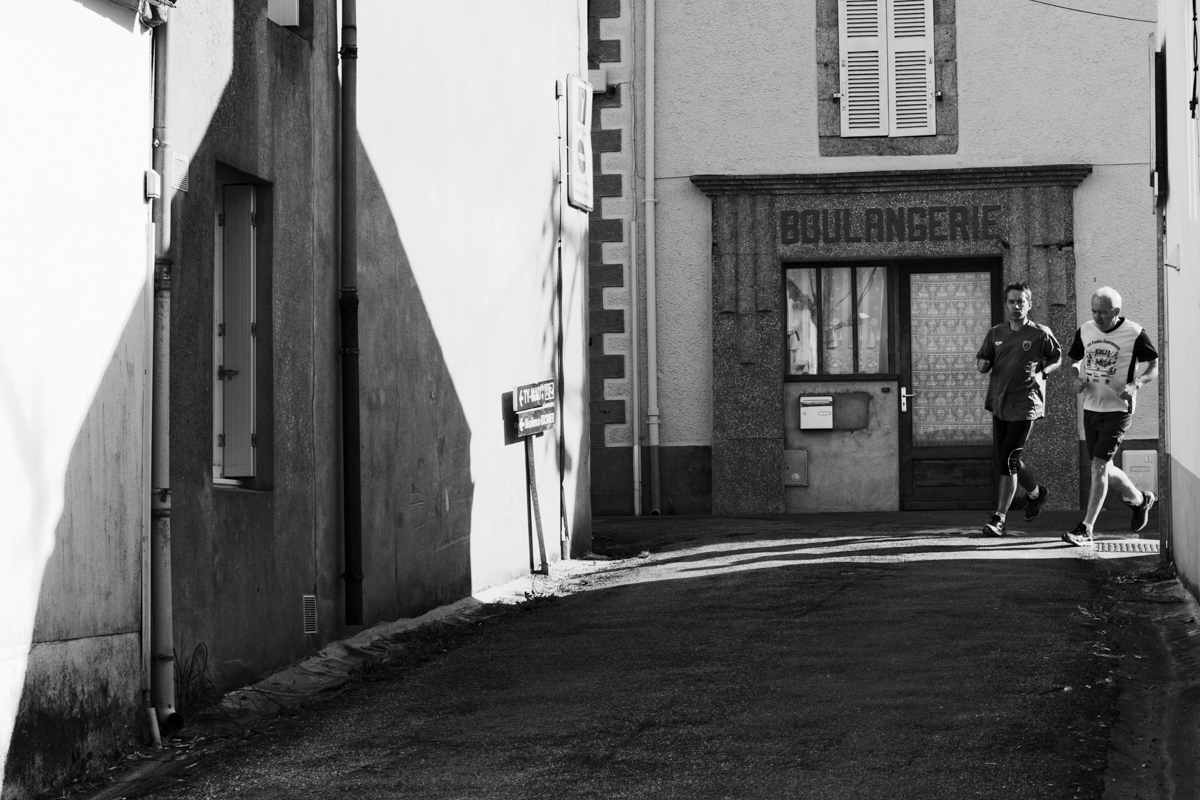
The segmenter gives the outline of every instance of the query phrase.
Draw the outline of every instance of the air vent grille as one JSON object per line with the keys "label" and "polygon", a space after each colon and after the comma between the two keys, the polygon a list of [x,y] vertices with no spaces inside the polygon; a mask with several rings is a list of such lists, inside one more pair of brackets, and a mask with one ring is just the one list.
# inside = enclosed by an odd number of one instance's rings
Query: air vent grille
{"label": "air vent grille", "polygon": [[187,192],[189,187],[188,164],[188,160],[176,154],[172,154],[171,169],[171,181],[173,188],[180,191]]}
{"label": "air vent grille", "polygon": [[315,595],[305,595],[302,597],[303,611],[303,625],[305,634],[315,634],[318,632],[317,627],[317,599]]}

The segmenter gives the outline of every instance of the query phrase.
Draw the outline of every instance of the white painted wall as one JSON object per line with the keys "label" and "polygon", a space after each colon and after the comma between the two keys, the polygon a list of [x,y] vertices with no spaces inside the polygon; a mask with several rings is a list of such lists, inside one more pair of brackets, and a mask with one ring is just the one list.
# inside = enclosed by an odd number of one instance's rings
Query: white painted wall
{"label": "white painted wall", "polygon": [[[143,200],[143,172],[150,164],[150,38],[136,22],[134,13],[106,0],[45,0],[38,8],[39,19],[53,20],[53,48],[31,29],[11,36],[0,54],[8,119],[0,134],[6,159],[6,189],[0,202],[0,269],[7,290],[0,295],[0,508],[5,509],[0,542],[0,761],[7,753],[37,620],[40,638],[68,640],[134,631],[140,627],[140,567],[143,514],[143,416],[146,368],[147,207]],[[73,448],[77,448],[72,492],[64,500]],[[43,577],[48,585],[72,587],[70,592],[43,591]]]}
{"label": "white painted wall", "polygon": [[[804,173],[1070,163],[1092,163],[1094,170],[1076,193],[1077,287],[1080,314],[1086,312],[1093,287],[1109,282],[1124,294],[1130,315],[1154,336],[1158,328],[1154,290],[1155,231],[1147,190],[1149,94],[1148,37],[1154,29],[1155,0],[1099,0],[1086,6],[1093,11],[1135,19],[1121,20],[1015,0],[988,3],[957,1],[957,54],[960,142],[957,154],[915,157],[823,157],[818,156],[815,4],[786,0],[657,0],[656,106],[657,116],[659,350],[663,445],[711,443],[711,286],[709,201],[686,179],[702,173]],[[636,114],[642,114],[644,0],[632,0],[628,36],[638,51],[628,57],[638,84]],[[1156,397],[1143,395],[1131,437],[1154,438],[1158,431]],[[629,133],[641,147],[640,121]]]}
{"label": "white painted wall", "polygon": [[1191,3],[1184,0],[1160,0],[1159,46],[1167,52],[1168,86],[1167,124],[1170,192],[1166,208],[1165,262],[1172,266],[1164,267],[1166,306],[1166,344],[1164,378],[1167,388],[1166,419],[1166,449],[1171,465],[1171,527],[1176,565],[1181,579],[1195,595],[1200,589],[1200,416],[1195,413],[1200,392],[1200,373],[1195,369],[1194,330],[1200,306],[1200,166],[1197,161],[1200,126],[1188,109],[1192,95],[1193,59]]}
{"label": "white painted wall", "polygon": [[[529,572],[522,446],[504,446],[498,412],[500,395],[518,384],[553,377],[555,269],[560,220],[563,242],[566,373],[567,505],[590,487],[576,485],[586,453],[584,423],[588,393],[585,368],[587,216],[559,201],[560,140],[565,107],[555,96],[555,83],[570,73],[586,75],[586,2],[542,0],[522,4],[518,14],[511,6],[482,1],[428,4],[359,0],[359,47],[371,57],[359,61],[358,123],[362,142],[399,228],[399,234],[471,430],[471,464],[474,487],[471,530],[472,579],[479,589]],[[535,440],[539,492],[549,551],[557,554],[560,506],[554,436]]]}

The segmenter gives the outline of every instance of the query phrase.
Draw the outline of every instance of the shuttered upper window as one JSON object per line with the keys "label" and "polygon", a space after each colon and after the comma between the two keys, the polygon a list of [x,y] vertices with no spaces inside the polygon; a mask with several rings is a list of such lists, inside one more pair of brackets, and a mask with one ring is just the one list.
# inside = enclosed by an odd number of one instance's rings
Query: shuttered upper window
{"label": "shuttered upper window", "polygon": [[255,477],[256,473],[256,326],[256,187],[252,185],[224,185],[218,189],[214,273],[214,478],[235,480]]}
{"label": "shuttered upper window", "polygon": [[929,136],[936,135],[933,0],[839,0],[839,63],[841,119],[841,136],[846,137],[880,137]]}

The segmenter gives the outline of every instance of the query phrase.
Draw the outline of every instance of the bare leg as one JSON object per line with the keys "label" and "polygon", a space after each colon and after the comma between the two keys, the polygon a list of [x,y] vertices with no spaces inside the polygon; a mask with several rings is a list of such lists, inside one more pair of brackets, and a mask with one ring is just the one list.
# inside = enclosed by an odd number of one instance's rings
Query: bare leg
{"label": "bare leg", "polygon": [[1007,514],[1016,492],[1017,484],[1017,476],[1012,475],[1003,474],[999,476],[997,491],[997,514]]}
{"label": "bare leg", "polygon": [[1096,520],[1106,498],[1108,487],[1107,473],[1110,462],[1094,457],[1091,462],[1089,497],[1084,523],[1089,529],[1093,528]]}
{"label": "bare leg", "polygon": [[1084,521],[1089,527],[1093,527],[1106,498],[1110,482],[1120,490],[1124,499],[1139,506],[1143,501],[1143,495],[1130,480],[1126,474],[1110,462],[1093,457],[1091,465],[1091,481],[1087,511]]}
{"label": "bare leg", "polygon": [[1126,501],[1135,505],[1141,505],[1144,500],[1143,494],[1132,482],[1124,471],[1110,463],[1108,469],[1108,480],[1110,485],[1118,489]]}

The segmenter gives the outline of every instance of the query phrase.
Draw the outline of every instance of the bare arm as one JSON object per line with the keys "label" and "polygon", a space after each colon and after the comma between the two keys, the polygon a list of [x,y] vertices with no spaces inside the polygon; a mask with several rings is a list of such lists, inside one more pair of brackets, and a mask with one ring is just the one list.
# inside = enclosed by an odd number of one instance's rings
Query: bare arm
{"label": "bare arm", "polygon": [[1064,356],[1065,366],[1074,372],[1073,376],[1076,384],[1077,393],[1081,393],[1088,382],[1083,376],[1081,371],[1077,367],[1080,362],[1067,355]]}
{"label": "bare arm", "polygon": [[1146,363],[1147,367],[1142,374],[1123,387],[1120,393],[1120,397],[1124,399],[1132,398],[1142,386],[1154,379],[1158,376],[1159,368],[1159,359],[1154,359]]}

